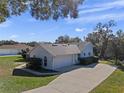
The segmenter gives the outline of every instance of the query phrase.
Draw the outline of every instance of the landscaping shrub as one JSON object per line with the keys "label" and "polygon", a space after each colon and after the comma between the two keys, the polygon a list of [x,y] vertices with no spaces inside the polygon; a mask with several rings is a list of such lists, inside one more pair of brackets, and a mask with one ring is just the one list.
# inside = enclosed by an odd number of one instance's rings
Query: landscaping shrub
{"label": "landscaping shrub", "polygon": [[27,52],[25,50],[21,50],[21,54],[24,59],[26,59]]}
{"label": "landscaping shrub", "polygon": [[28,59],[27,58],[29,50],[28,48],[25,50],[22,49],[20,53],[24,59]]}
{"label": "landscaping shrub", "polygon": [[38,58],[30,58],[28,64],[27,62],[26,68],[32,69],[33,70],[37,70],[41,69],[42,63],[42,59]]}
{"label": "landscaping shrub", "polygon": [[89,57],[87,58],[79,58],[79,60],[80,64],[84,65],[88,65],[94,63],[98,63],[98,60],[100,60],[96,57]]}

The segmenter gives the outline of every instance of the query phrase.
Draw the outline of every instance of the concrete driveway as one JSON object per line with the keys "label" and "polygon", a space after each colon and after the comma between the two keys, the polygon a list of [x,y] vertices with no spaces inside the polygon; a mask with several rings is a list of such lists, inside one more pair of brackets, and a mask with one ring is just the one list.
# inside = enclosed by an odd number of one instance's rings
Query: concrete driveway
{"label": "concrete driveway", "polygon": [[98,85],[110,75],[116,68],[117,67],[113,67],[105,64],[96,64],[98,65],[93,65],[81,67],[78,68],[68,72],[62,74],[57,78],[49,84],[46,86],[31,90],[24,92],[22,93],[87,93],[89,92]]}

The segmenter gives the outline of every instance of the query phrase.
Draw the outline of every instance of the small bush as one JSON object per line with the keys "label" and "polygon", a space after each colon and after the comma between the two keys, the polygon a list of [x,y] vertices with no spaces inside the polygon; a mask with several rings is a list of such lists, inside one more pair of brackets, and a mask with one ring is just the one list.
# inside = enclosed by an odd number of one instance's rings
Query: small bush
{"label": "small bush", "polygon": [[26,59],[26,52],[25,54],[21,54],[24,59]]}
{"label": "small bush", "polygon": [[32,69],[33,70],[37,70],[41,69],[42,63],[42,59],[38,58],[30,58],[28,64],[27,62],[26,68]]}
{"label": "small bush", "polygon": [[27,52],[25,50],[21,50],[21,54],[24,59],[26,59]]}
{"label": "small bush", "polygon": [[29,50],[28,48],[25,50],[22,49],[20,53],[24,59],[28,59],[27,58]]}
{"label": "small bush", "polygon": [[98,60],[100,60],[96,57],[89,57],[87,58],[79,58],[79,60],[80,64],[84,65],[88,65],[94,63],[98,63]]}

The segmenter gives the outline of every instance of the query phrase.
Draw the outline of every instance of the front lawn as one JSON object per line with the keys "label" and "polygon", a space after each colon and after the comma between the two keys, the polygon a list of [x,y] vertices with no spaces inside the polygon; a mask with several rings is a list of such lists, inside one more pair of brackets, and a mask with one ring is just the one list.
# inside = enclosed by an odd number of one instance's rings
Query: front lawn
{"label": "front lawn", "polygon": [[21,62],[21,61],[25,61],[19,56],[12,56],[10,57],[0,57],[0,93],[19,93],[23,91],[39,87],[46,85],[50,82],[56,78],[56,76],[42,77],[30,77],[16,76],[12,76],[12,71],[14,67],[18,66]]}
{"label": "front lawn", "polygon": [[[115,71],[104,81],[89,93],[124,93],[124,69],[122,68],[123,69],[118,69]],[[106,63],[109,64],[110,62],[105,61],[102,63]]]}

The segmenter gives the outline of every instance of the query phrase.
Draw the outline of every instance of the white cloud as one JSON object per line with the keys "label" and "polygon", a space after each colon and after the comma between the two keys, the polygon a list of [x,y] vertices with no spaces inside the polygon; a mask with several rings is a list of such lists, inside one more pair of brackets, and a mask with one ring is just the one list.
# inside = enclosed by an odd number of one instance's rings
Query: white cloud
{"label": "white cloud", "polygon": [[[100,12],[111,9],[115,9],[124,8],[124,0],[116,0],[113,2],[102,3],[98,4],[90,5],[81,6],[79,10],[79,13],[80,17],[76,19],[73,19],[69,17],[68,19],[65,19],[68,25],[69,24],[74,24],[80,23],[82,24],[91,23],[107,20],[113,20],[117,21],[124,20],[124,12],[120,12],[116,13],[116,11],[112,13],[108,12],[102,13],[98,13],[96,12]],[[91,14],[89,15],[83,15],[88,13],[92,13],[92,16]]]}
{"label": "white cloud", "polygon": [[11,34],[10,39],[14,39],[18,38],[18,35],[12,35]]}
{"label": "white cloud", "polygon": [[118,1],[104,3],[103,4],[99,3],[101,4],[97,4],[90,6],[92,5],[89,6],[84,7],[86,6],[84,6],[80,7],[82,8],[78,10],[80,10],[79,14],[91,13],[103,11],[115,8],[124,8],[124,0],[116,0]]}
{"label": "white cloud", "polygon": [[76,28],[75,31],[78,32],[82,32],[86,30],[82,28],[81,28]]}
{"label": "white cloud", "polygon": [[102,7],[98,8],[86,9],[79,12],[79,14],[91,13],[103,11],[110,9],[112,8],[110,7]]}
{"label": "white cloud", "polygon": [[0,23],[0,28],[5,28],[9,27],[12,23],[11,21],[5,21],[7,22]]}
{"label": "white cloud", "polygon": [[95,5],[95,7],[111,7],[115,8],[120,7],[124,7],[124,0],[117,0],[113,2],[111,2],[100,4]]}
{"label": "white cloud", "polygon": [[82,23],[88,23],[100,21],[107,20],[113,20],[118,21],[122,20],[120,21],[124,20],[124,13],[117,13],[119,14],[115,13],[111,13],[107,14],[95,15],[89,16],[91,15],[87,16],[81,16],[80,18],[74,19],[69,19],[71,18],[66,19],[67,24],[73,24],[74,23],[75,24],[80,23],[84,24]]}

